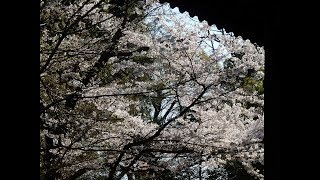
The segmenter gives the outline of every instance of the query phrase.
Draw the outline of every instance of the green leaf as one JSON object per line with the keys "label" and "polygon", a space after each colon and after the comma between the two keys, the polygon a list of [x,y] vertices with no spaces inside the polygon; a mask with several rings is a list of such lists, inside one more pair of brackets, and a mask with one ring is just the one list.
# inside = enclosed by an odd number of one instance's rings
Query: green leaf
{"label": "green leaf", "polygon": [[137,63],[144,64],[149,64],[154,62],[154,59],[146,56],[134,56],[132,60]]}
{"label": "green leaf", "polygon": [[203,50],[202,53],[201,51],[199,55],[200,57],[200,58],[206,61],[210,61],[211,59]]}

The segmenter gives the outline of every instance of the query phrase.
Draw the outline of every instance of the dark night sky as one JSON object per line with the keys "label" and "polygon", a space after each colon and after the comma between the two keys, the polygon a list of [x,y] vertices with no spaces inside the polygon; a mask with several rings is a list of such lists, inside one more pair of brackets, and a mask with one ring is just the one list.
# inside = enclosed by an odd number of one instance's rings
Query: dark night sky
{"label": "dark night sky", "polygon": [[198,16],[200,21],[206,20],[210,25],[214,24],[220,29],[224,28],[228,32],[233,32],[237,36],[241,36],[245,39],[249,39],[251,42],[256,43],[262,47],[265,43],[265,38],[269,37],[268,31],[268,27],[270,23],[271,17],[271,13],[275,13],[277,11],[276,6],[266,3],[261,3],[261,1],[253,0],[246,0],[236,1],[222,0],[218,1],[212,0],[200,0],[196,1],[188,0],[160,0],[160,2],[169,2],[172,8],[179,7],[180,12],[188,11],[191,17]]}

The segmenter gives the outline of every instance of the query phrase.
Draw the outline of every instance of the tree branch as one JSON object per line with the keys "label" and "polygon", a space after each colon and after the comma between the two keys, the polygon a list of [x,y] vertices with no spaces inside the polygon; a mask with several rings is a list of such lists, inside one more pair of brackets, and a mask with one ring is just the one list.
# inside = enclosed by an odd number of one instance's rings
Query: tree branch
{"label": "tree branch", "polygon": [[[47,68],[49,64],[59,47],[64,39],[68,34],[68,31],[72,28],[85,17],[92,11],[97,7],[104,1],[102,0],[101,0],[89,10],[83,15],[81,16],[76,20],[69,26],[68,27],[66,26],[63,31],[61,36],[60,37],[54,48],[48,58],[45,64],[40,70],[40,74],[42,74]],[[79,11],[84,7],[85,3],[84,3],[82,7],[78,9],[77,13]],[[73,17],[73,16],[71,16],[68,21],[69,22]],[[89,0],[85,1],[88,2],[89,2]],[[76,14],[75,12],[74,16],[75,14]]]}

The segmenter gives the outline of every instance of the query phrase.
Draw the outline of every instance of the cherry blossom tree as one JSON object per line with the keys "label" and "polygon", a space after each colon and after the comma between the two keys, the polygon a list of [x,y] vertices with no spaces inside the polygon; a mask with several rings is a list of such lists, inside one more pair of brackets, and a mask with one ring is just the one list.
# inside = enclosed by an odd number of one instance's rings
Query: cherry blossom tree
{"label": "cherry blossom tree", "polygon": [[256,164],[263,165],[264,155],[264,114],[263,109],[264,49],[253,44],[249,41],[225,32],[189,16],[170,9],[168,5],[160,4],[156,1],[128,0],[45,0],[41,2],[40,74],[40,126],[41,146],[40,163],[42,179],[158,179],[164,178],[179,179],[210,179],[217,170],[223,171],[235,163],[251,176],[263,180],[263,169]]}

